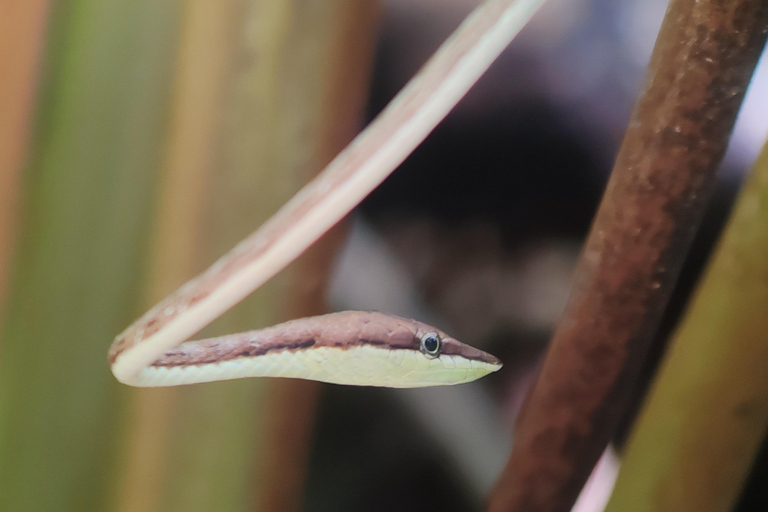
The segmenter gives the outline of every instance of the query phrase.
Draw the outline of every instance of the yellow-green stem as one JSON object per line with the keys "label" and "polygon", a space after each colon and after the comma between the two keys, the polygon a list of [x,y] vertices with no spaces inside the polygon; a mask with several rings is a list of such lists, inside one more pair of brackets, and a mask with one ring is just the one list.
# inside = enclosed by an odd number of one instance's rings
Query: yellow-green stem
{"label": "yellow-green stem", "polygon": [[725,512],[733,506],[768,426],[768,232],[768,149],[767,145],[742,190],[729,223],[693,301],[674,338],[628,444],[614,492],[606,511],[611,512],[653,511],[658,512]]}

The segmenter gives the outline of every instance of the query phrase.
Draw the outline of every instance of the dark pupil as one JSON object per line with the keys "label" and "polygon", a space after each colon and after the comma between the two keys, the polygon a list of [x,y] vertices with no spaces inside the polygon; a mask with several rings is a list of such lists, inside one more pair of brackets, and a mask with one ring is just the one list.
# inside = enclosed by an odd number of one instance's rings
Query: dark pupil
{"label": "dark pupil", "polygon": [[439,343],[436,337],[431,336],[424,339],[424,347],[427,352],[432,353],[438,350]]}

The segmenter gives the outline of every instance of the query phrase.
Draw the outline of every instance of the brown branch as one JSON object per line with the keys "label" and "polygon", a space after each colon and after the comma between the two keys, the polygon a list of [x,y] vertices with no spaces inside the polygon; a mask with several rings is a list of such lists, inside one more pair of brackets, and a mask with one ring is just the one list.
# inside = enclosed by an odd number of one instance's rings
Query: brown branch
{"label": "brown branch", "polygon": [[715,182],[715,172],[721,160],[741,101],[765,40],[768,27],[768,3],[764,0],[672,0],[657,40],[643,92],[633,114],[606,191],[578,267],[571,299],[559,324],[540,375],[517,426],[514,450],[490,501],[490,512],[551,512],[568,510],[609,440],[663,310]]}

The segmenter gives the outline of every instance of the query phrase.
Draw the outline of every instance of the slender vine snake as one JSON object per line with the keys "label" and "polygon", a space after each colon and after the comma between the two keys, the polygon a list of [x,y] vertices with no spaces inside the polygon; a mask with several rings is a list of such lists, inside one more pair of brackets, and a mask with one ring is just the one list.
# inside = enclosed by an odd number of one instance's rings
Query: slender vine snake
{"label": "slender vine snake", "polygon": [[255,376],[293,377],[353,385],[412,387],[453,384],[475,380],[502,367],[498,358],[462,343],[426,324],[380,313],[345,312],[296,320],[261,330],[196,341],[185,341],[280,271],[353,208],[394,170],[464,95],[539,8],[545,0],[488,0],[473,12],[381,114],[310,183],[301,190],[268,221],[205,271],[162,301],[117,336],[107,355],[113,373],[120,382],[137,386],[167,386]]}

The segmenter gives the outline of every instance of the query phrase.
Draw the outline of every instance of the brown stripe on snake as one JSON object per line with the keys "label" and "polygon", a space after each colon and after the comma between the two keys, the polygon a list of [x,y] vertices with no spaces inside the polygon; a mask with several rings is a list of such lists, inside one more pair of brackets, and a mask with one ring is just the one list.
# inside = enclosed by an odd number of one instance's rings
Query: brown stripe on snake
{"label": "brown stripe on snake", "polygon": [[375,312],[349,311],[320,316],[298,319],[265,329],[185,343],[156,360],[151,366],[158,367],[190,366],[207,364],[263,355],[269,352],[286,350],[293,351],[305,350],[311,347],[332,347],[346,349],[364,345],[373,345],[394,350],[407,349],[420,351],[421,337],[428,333],[437,333],[441,341],[441,354],[454,355],[491,364],[501,364],[499,360],[491,355],[455,340],[446,334],[424,323]]}

